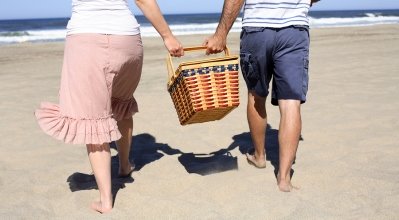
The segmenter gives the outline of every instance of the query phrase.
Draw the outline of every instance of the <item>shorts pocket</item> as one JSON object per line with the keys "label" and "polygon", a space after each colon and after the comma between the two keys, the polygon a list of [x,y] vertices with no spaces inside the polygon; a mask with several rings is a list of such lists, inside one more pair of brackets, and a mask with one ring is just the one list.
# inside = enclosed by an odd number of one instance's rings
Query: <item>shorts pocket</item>
{"label": "shorts pocket", "polygon": [[243,27],[243,31],[245,31],[247,33],[253,33],[262,32],[267,28],[263,27]]}
{"label": "shorts pocket", "polygon": [[308,71],[309,73],[309,61],[308,57],[304,57],[304,61],[303,59],[304,65],[304,70],[302,80],[304,81],[302,82],[303,88],[303,93],[305,97],[306,95],[308,90],[309,76]]}
{"label": "shorts pocket", "polygon": [[253,86],[255,86],[258,81],[260,80],[258,63],[250,53],[242,52],[240,54],[240,60],[241,70],[244,78],[250,88]]}
{"label": "shorts pocket", "polygon": [[249,35],[258,33],[262,32],[267,28],[261,27],[243,27],[240,34],[240,39],[242,40]]}

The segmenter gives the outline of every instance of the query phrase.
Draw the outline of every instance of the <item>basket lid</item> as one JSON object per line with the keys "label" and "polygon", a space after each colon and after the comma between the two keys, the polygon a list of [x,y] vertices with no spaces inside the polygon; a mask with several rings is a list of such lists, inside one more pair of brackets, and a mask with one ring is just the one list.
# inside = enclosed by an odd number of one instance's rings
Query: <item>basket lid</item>
{"label": "basket lid", "polygon": [[[225,50],[225,55],[222,57],[211,58],[201,59],[192,60],[184,62],[181,62],[176,70],[174,70],[171,56],[169,55],[168,54],[167,62],[169,77],[168,84],[167,82],[167,87],[168,89],[181,74],[183,71],[188,70],[205,68],[219,66],[238,65],[238,56],[236,55],[230,55],[229,50],[226,46]],[[194,47],[184,48],[185,51],[193,51],[204,50],[208,47],[202,46],[198,47]]]}

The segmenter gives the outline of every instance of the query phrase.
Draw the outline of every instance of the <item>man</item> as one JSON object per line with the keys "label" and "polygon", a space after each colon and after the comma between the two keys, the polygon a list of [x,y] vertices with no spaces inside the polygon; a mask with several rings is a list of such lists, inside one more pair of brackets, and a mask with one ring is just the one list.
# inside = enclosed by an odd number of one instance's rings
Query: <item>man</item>
{"label": "man", "polygon": [[309,28],[308,13],[311,4],[319,0],[225,0],[222,15],[215,33],[203,43],[207,48],[207,54],[219,53],[225,49],[227,34],[244,4],[244,11],[242,23],[243,29],[241,33],[240,52],[240,61],[242,73],[248,88],[247,118],[255,151],[253,155],[246,154],[248,162],[258,168],[266,168],[265,141],[265,136],[267,121],[265,102],[269,92],[269,84],[272,79],[272,105],[279,105],[280,115],[279,138],[279,168],[277,176],[277,183],[280,191],[289,192],[294,188],[291,182],[290,172],[297,151],[301,129],[301,122],[300,105],[305,102],[308,85]]}

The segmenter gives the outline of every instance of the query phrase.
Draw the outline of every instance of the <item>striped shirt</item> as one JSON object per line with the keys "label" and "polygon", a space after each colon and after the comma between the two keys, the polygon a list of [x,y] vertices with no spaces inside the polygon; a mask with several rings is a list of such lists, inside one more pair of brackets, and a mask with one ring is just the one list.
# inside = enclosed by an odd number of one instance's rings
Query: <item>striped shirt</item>
{"label": "striped shirt", "polygon": [[308,13],[310,6],[310,0],[246,0],[244,7],[243,26],[252,27],[265,27],[280,28],[289,26],[294,25],[302,25],[309,26]]}

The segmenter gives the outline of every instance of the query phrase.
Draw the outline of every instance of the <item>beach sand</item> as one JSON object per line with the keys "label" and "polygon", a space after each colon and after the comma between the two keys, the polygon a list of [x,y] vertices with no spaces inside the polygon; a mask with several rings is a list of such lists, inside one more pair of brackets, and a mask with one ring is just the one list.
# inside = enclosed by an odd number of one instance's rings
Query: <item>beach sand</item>
{"label": "beach sand", "polygon": [[[311,31],[310,84],[307,103],[302,106],[303,124],[302,135],[294,167],[293,184],[302,188],[289,194],[278,191],[274,174],[274,167],[278,154],[277,137],[279,118],[278,108],[271,106],[269,98],[267,103],[269,126],[267,138],[268,168],[260,170],[248,165],[243,154],[252,147],[246,119],[246,88],[240,75],[240,106],[220,121],[184,126],[180,126],[172,102],[166,89],[167,75],[165,60],[166,51],[160,38],[144,38],[145,60],[142,78],[135,96],[139,104],[139,113],[134,116],[134,130],[132,159],[136,160],[137,170],[130,179],[113,179],[115,198],[115,210],[103,217],[115,219],[397,219],[399,211],[399,150],[397,140],[399,136],[399,25],[383,25],[366,27],[315,29]],[[27,43],[0,46],[0,199],[0,219],[52,219],[56,218],[77,219],[93,219],[101,216],[89,209],[90,202],[99,198],[84,145],[67,145],[44,134],[36,124],[33,113],[41,101],[57,101],[64,42],[53,43]],[[179,36],[185,47],[201,44],[205,35]],[[237,54],[239,47],[239,33],[231,33],[228,38],[232,54]],[[113,170],[117,169],[116,151],[112,150]],[[179,59],[173,59],[177,65]]]}

